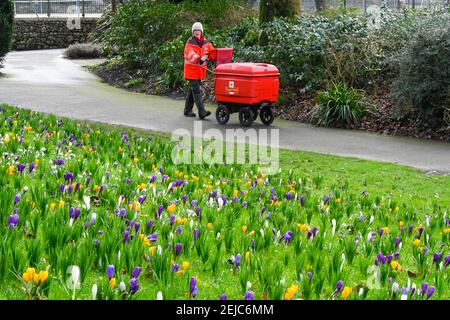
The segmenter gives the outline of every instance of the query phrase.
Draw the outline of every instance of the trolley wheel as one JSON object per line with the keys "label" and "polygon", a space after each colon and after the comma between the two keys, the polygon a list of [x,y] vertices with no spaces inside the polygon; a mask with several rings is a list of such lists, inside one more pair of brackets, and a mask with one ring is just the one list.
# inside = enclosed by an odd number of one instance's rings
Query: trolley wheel
{"label": "trolley wheel", "polygon": [[219,105],[216,110],[216,120],[217,120],[219,124],[225,125],[229,120],[230,114],[229,110],[226,106],[222,105]]}
{"label": "trolley wheel", "polygon": [[252,125],[254,114],[253,116],[253,111],[249,108],[242,108],[239,112],[239,120],[242,126],[248,127]]}
{"label": "trolley wheel", "polygon": [[255,121],[257,119],[258,115],[258,110],[252,110],[253,112],[253,121]]}
{"label": "trolley wheel", "polygon": [[263,124],[268,125],[269,125],[273,122],[274,118],[274,115],[271,107],[269,106],[270,107],[265,107],[260,110],[260,118]]}

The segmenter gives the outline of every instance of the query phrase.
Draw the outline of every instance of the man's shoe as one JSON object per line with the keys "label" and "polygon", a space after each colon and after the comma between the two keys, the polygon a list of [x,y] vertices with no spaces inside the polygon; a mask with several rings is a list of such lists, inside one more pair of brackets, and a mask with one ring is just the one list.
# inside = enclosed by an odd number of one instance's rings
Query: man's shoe
{"label": "man's shoe", "polygon": [[211,115],[211,112],[207,110],[203,109],[205,110],[200,111],[199,114],[199,118],[202,119],[203,119],[208,116]]}
{"label": "man's shoe", "polygon": [[196,117],[196,114],[194,112],[190,111],[185,111],[184,114],[185,116],[190,117]]}

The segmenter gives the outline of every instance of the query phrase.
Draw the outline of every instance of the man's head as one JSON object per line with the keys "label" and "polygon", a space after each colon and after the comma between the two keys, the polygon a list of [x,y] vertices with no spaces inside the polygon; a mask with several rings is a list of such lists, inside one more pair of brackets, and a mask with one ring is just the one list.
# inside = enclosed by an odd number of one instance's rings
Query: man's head
{"label": "man's head", "polygon": [[200,38],[203,32],[203,25],[199,22],[195,22],[192,26],[192,30],[193,34],[195,37]]}

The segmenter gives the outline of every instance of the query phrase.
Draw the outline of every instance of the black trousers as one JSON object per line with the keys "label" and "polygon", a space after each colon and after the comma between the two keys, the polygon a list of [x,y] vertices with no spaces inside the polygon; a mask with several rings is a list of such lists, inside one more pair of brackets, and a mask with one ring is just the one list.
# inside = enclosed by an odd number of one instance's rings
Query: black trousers
{"label": "black trousers", "polygon": [[185,105],[185,110],[183,111],[187,112],[192,111],[194,105],[194,101],[197,106],[199,112],[204,110],[204,105],[202,97],[201,86],[201,81],[199,80],[188,80],[189,82],[189,88],[186,96]]}

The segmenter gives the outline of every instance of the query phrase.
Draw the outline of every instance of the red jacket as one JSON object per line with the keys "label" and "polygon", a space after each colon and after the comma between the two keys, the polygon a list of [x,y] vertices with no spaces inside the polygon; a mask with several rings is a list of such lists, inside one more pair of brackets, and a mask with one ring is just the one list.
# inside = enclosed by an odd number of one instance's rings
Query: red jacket
{"label": "red jacket", "polygon": [[203,41],[199,44],[194,37],[190,37],[187,42],[184,49],[184,78],[192,80],[201,80],[206,78],[206,65],[200,66],[200,61],[201,57],[208,58],[211,60],[214,60],[212,54],[215,50],[213,46],[209,41],[202,37]]}

